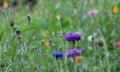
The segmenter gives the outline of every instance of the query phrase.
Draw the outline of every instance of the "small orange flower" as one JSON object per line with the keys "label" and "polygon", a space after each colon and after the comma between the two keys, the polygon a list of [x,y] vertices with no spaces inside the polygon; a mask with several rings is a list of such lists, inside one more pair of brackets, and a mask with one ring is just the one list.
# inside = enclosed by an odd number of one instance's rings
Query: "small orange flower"
{"label": "small orange flower", "polygon": [[83,56],[76,56],[76,62],[79,63],[80,63],[80,60],[84,58]]}
{"label": "small orange flower", "polygon": [[42,0],[38,0],[38,4],[41,4],[42,2]]}
{"label": "small orange flower", "polygon": [[117,6],[114,6],[112,10],[112,11],[115,15],[118,11],[118,10]]}
{"label": "small orange flower", "polygon": [[95,0],[89,0],[89,2],[91,5],[94,1]]}
{"label": "small orange flower", "polygon": [[46,47],[48,47],[49,43],[48,39],[47,41],[46,39],[45,42],[44,42]]}
{"label": "small orange flower", "polygon": [[3,6],[4,8],[8,8],[8,2],[6,1],[4,1]]}

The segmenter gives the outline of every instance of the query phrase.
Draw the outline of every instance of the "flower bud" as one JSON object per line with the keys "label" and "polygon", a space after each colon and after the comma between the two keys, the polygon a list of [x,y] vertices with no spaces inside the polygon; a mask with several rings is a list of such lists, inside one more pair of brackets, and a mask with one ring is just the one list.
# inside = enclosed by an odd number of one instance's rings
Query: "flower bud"
{"label": "flower bud", "polygon": [[14,21],[11,21],[10,24],[11,27],[14,27],[15,24]]}
{"label": "flower bud", "polygon": [[16,34],[19,40],[20,38],[21,40],[21,33],[19,29],[18,31],[17,29]]}

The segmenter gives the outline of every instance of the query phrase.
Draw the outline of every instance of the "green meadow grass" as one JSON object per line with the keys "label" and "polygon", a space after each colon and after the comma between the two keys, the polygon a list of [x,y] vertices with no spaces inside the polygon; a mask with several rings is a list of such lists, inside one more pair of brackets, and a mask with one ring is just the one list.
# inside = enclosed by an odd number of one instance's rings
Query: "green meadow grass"
{"label": "green meadow grass", "polygon": [[[88,0],[43,0],[42,4],[37,5],[30,11],[24,6],[18,10],[17,11],[13,11],[9,9],[5,9],[3,10],[4,12],[1,11],[0,16],[0,65],[4,64],[4,67],[0,67],[0,72],[57,72],[55,71],[60,72],[61,68],[65,72],[120,72],[120,65],[119,67],[120,61],[120,48],[115,47],[114,44],[115,42],[120,40],[120,0],[95,0],[94,4],[89,4]],[[69,32],[78,32],[82,35],[82,39],[78,42],[77,43],[77,47],[85,49],[84,50],[84,54],[83,52],[84,59],[81,60],[79,64],[77,62],[73,62],[71,58],[66,58],[65,54],[68,49],[72,47],[71,43],[66,42],[65,37],[65,35]],[[95,39],[101,38],[103,40],[104,46],[100,47],[96,43],[92,42],[88,42],[87,40],[87,36],[95,34],[96,34]],[[57,52],[55,51],[60,51],[64,53],[64,58],[60,60],[56,60],[52,55],[52,52]],[[21,48],[20,47],[19,49],[18,43],[19,41],[16,35],[16,30],[20,30],[21,32]],[[87,15],[88,11],[92,10],[96,9],[100,12],[96,15],[92,16]],[[119,13],[115,14],[112,13],[112,9],[115,4],[118,8],[118,12]],[[28,19],[27,17],[29,13],[31,18],[30,23],[30,29],[29,26]],[[9,26],[11,25],[12,19],[15,23],[14,27]],[[45,45],[45,41],[49,41],[47,40],[51,40],[48,45],[48,46]],[[34,13],[34,9],[35,9],[39,10],[37,14]],[[61,37],[59,36],[59,32],[62,32],[63,36]],[[30,42],[29,39],[29,35],[30,37]],[[30,36],[29,34],[30,31]]]}

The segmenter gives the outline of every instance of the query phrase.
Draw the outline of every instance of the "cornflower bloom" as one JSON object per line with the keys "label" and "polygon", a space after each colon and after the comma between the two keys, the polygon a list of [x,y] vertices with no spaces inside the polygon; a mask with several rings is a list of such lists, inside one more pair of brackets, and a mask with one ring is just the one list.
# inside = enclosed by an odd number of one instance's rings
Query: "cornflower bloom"
{"label": "cornflower bloom", "polygon": [[63,58],[63,53],[61,52],[53,52],[52,54],[56,59],[61,58]]}
{"label": "cornflower bloom", "polygon": [[79,41],[81,39],[81,35],[77,32],[74,33],[70,32],[67,34],[66,35],[66,41],[71,42]]}
{"label": "cornflower bloom", "polygon": [[83,49],[76,49],[76,56],[79,56],[83,53]]}
{"label": "cornflower bloom", "polygon": [[83,49],[79,49],[73,50],[75,49],[71,49],[67,51],[66,54],[67,57],[79,56],[83,53]]}
{"label": "cornflower bloom", "polygon": [[66,54],[67,57],[73,57],[75,52],[74,49],[71,49],[67,51]]}

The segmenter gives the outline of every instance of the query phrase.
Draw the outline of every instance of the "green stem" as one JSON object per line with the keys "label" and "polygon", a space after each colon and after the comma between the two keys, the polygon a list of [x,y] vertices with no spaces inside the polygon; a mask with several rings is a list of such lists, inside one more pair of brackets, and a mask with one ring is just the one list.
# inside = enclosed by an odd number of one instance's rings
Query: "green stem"
{"label": "green stem", "polygon": [[28,52],[27,53],[31,52],[30,51],[30,36],[31,38],[30,34],[31,36],[30,31],[31,19],[30,15],[27,16],[28,20],[28,32],[29,30],[28,35]]}
{"label": "green stem", "polygon": [[103,39],[104,45],[105,58],[107,67],[107,72],[111,72],[110,63],[109,58],[109,54],[108,56],[109,52],[108,50],[107,47],[108,49],[106,41],[103,35],[103,34],[99,28],[98,31],[101,35]]}
{"label": "green stem", "polygon": [[55,60],[56,68],[56,72],[60,72],[58,70],[57,59]]}

